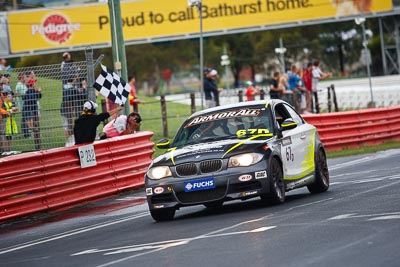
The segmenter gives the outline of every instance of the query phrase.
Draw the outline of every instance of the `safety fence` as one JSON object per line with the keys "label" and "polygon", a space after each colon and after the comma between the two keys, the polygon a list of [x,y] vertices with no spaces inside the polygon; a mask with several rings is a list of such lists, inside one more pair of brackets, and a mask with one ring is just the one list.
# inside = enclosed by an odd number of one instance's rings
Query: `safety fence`
{"label": "safety fence", "polygon": [[99,141],[93,144],[93,150],[95,157],[96,166],[84,167],[82,159],[88,155],[77,152],[79,146],[52,149],[12,156],[0,159],[2,170],[0,174],[0,222],[7,220],[40,212],[64,209],[83,204],[87,202],[120,193],[125,190],[143,187],[145,172],[152,159],[154,143],[150,142],[153,132],[144,131],[131,135],[127,135]]}
{"label": "safety fence", "polygon": [[357,148],[363,146],[375,145],[390,141],[400,141],[400,106],[396,107],[380,108],[322,114],[303,115],[304,119],[309,123],[317,127],[318,131],[327,151],[333,151],[342,150],[345,148]]}

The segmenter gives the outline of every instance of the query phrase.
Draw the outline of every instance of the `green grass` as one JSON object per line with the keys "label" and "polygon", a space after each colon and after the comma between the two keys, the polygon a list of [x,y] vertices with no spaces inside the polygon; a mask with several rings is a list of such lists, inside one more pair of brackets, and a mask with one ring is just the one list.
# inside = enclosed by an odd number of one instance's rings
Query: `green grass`
{"label": "green grass", "polygon": [[327,155],[328,158],[342,157],[356,155],[364,154],[373,153],[384,150],[392,149],[396,148],[400,148],[400,141],[389,141],[391,142],[386,142],[379,145],[371,146],[363,146],[359,148],[346,148],[340,151],[336,151],[328,152]]}

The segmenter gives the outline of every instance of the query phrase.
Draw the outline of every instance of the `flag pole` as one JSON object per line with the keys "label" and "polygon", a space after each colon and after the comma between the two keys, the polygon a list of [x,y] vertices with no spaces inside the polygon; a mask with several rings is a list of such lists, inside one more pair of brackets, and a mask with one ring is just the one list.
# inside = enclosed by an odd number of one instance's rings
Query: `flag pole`
{"label": "flag pole", "polygon": [[[110,15],[110,24],[112,44],[112,48],[114,67],[116,73],[123,79],[128,82],[127,68],[127,64],[124,40],[123,35],[121,13],[120,0],[108,0],[108,3]],[[126,115],[130,113],[129,99],[126,100],[124,108],[124,112]]]}

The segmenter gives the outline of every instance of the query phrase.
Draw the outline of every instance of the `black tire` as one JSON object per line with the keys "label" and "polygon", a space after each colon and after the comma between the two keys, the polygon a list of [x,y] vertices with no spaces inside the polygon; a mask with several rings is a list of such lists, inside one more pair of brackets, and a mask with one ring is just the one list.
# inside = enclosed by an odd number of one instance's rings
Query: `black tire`
{"label": "black tire", "polygon": [[164,209],[160,209],[150,210],[150,213],[153,219],[156,221],[160,222],[165,221],[169,221],[173,219],[175,214],[175,212],[176,210],[172,208],[168,208]]}
{"label": "black tire", "polygon": [[307,186],[308,190],[312,193],[321,193],[327,191],[329,187],[330,182],[329,179],[329,174],[327,162],[325,153],[324,153],[323,149],[319,149],[316,156],[315,163],[315,179],[314,183]]}
{"label": "black tire", "polygon": [[285,200],[285,185],[283,177],[283,172],[282,167],[277,158],[272,158],[268,170],[268,175],[270,190],[269,194],[261,195],[261,199],[265,202],[267,203],[278,204],[283,203]]}
{"label": "black tire", "polygon": [[216,200],[218,201],[207,202],[209,203],[204,203],[204,206],[209,209],[217,209],[222,207],[224,202],[221,200]]}

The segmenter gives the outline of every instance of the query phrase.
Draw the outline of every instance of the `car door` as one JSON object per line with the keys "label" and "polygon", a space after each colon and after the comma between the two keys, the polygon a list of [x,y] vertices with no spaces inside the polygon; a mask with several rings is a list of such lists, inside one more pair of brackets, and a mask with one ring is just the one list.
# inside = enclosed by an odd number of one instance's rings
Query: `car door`
{"label": "car door", "polygon": [[282,119],[292,118],[297,124],[296,128],[282,132],[281,147],[281,155],[283,163],[283,167],[285,176],[285,180],[294,181],[305,177],[314,171],[314,155],[315,133],[315,127],[304,122],[304,121],[292,107],[286,104],[281,104],[276,107],[277,113],[281,114],[285,117]]}

